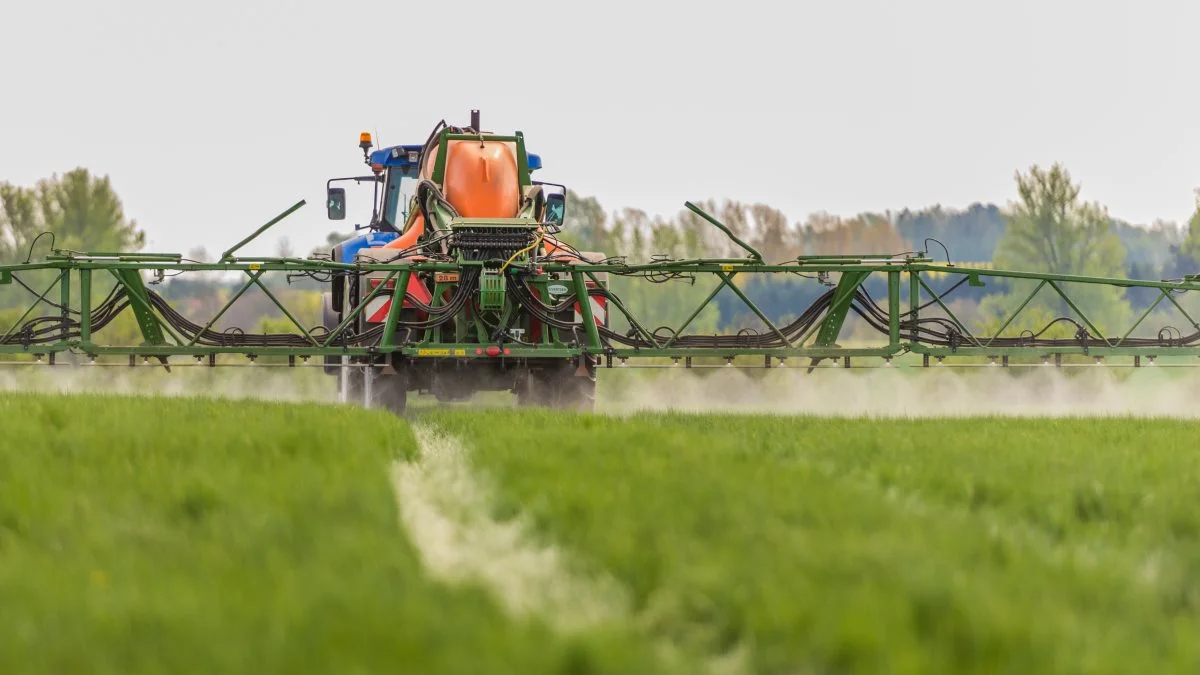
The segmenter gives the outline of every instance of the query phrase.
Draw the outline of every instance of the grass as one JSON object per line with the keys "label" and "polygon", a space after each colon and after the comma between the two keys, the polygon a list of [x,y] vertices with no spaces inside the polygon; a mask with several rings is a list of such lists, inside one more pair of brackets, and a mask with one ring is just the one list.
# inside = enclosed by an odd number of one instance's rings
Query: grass
{"label": "grass", "polygon": [[1194,637],[1200,629],[1200,512],[1194,504],[1200,471],[1195,424],[1145,420],[1030,420],[978,419],[909,421],[676,415],[593,417],[490,411],[469,414],[435,413],[425,418],[467,438],[475,447],[474,462],[502,487],[498,513],[529,512],[545,536],[613,574],[633,592],[648,637],[680,644],[691,654],[720,654],[746,645],[755,672],[1080,672],[1195,672],[1200,661]]}
{"label": "grass", "polygon": [[187,399],[134,399],[91,396],[60,397],[7,394],[0,399],[0,673],[363,673],[586,672],[591,666],[634,673],[641,644],[616,633],[566,640],[539,625],[509,620],[483,590],[468,586],[450,588],[425,580],[416,554],[400,527],[387,470],[393,458],[411,455],[415,442],[404,423],[383,413],[333,407]]}
{"label": "grass", "polygon": [[483,587],[432,582],[400,524],[387,466],[417,452],[407,424],[384,413],[343,407],[197,399],[0,394],[0,673],[102,673],[203,672],[637,673],[666,671],[662,644],[681,649],[685,666],[741,651],[752,673],[1060,673],[1195,672],[1200,664],[1200,510],[1194,506],[1200,470],[1195,423],[1130,419],[1033,419],[877,420],[683,414],[585,415],[506,409],[414,410],[416,420],[449,430],[467,442],[473,467],[495,487],[494,518],[528,514],[539,536],[558,546],[584,571],[610,573],[634,600],[628,624],[567,637],[536,621],[514,620]]}

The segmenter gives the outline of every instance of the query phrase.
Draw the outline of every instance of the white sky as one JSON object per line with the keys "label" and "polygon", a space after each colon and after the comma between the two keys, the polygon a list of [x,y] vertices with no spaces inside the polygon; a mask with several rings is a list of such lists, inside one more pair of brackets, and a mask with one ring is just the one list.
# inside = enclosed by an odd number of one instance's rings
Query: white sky
{"label": "white sky", "polygon": [[[773,204],[795,221],[818,209],[838,213],[1011,200],[1014,170],[1061,160],[1084,187],[1084,197],[1104,202],[1115,216],[1136,222],[1187,219],[1200,178],[1200,124],[1194,36],[1200,2],[884,0],[792,2],[497,2],[269,3],[246,0],[196,3],[0,0],[0,179],[23,185],[79,165],[111,177],[128,213],[147,231],[150,251],[182,251],[201,243],[215,254],[302,197],[309,203],[247,252],[270,253],[278,236],[288,236],[302,253],[334,228],[323,212],[324,179],[362,170],[357,133],[374,131],[385,144],[420,143],[439,119],[466,124],[470,108],[482,108],[484,128],[502,133],[520,129],[547,166],[538,176],[598,197],[609,211],[628,205],[671,215],[687,200],[731,198]],[[365,223],[368,192],[349,189],[351,216]]]}

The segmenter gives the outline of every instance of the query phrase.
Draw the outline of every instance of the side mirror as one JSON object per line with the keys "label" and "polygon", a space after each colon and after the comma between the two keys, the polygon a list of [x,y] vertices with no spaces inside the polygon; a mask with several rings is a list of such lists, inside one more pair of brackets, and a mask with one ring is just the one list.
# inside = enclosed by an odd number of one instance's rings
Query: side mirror
{"label": "side mirror", "polygon": [[346,209],[345,188],[327,188],[327,211],[328,219],[333,220],[343,220],[346,216]]}
{"label": "side mirror", "polygon": [[557,226],[562,226],[565,218],[566,195],[561,193],[554,193],[546,196],[546,214],[545,218],[546,222],[551,223]]}

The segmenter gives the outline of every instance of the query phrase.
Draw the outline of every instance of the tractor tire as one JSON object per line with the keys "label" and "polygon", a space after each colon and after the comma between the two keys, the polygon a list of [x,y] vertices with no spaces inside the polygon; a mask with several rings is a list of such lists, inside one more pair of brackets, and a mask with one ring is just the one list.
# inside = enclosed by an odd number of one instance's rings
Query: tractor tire
{"label": "tractor tire", "polygon": [[389,375],[377,375],[372,382],[372,406],[387,410],[397,415],[402,415],[406,412],[407,396],[407,376],[398,373]]}
{"label": "tractor tire", "polygon": [[586,374],[579,375],[575,366],[565,367],[560,375],[555,408],[586,412],[594,411],[596,394],[596,375],[595,364],[591,362],[590,357],[582,357],[588,359],[585,365]]}
{"label": "tractor tire", "polygon": [[[381,408],[397,414],[402,414],[406,411],[408,378],[402,374],[383,374],[376,371],[371,382],[371,408]],[[348,384],[346,402],[350,405],[364,407],[366,386],[364,372],[357,368],[352,368],[347,374]]]}
{"label": "tractor tire", "polygon": [[578,374],[579,367],[569,362],[552,368],[532,370],[520,387],[516,390],[518,406],[524,407],[535,406],[566,410],[585,411],[592,411],[595,405],[596,375],[595,363],[589,359],[585,366],[585,375]]}

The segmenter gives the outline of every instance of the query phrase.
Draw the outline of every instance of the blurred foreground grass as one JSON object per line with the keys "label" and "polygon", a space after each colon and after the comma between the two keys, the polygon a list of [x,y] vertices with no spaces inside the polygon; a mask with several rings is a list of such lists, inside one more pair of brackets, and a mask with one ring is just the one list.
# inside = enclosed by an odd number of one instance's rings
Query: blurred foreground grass
{"label": "blurred foreground grass", "polygon": [[1200,510],[1193,504],[1200,478],[1195,422],[1140,419],[1029,419],[883,420],[680,414],[583,415],[485,408],[414,410],[413,416],[464,438],[472,467],[497,490],[492,516],[502,521],[528,513],[539,536],[562,549],[571,564],[613,576],[634,598],[628,624],[565,638],[547,626],[506,616],[485,588],[432,582],[398,519],[387,465],[418,454],[406,423],[382,412],[334,406],[178,398],[0,394],[0,672],[109,673],[170,672],[664,672],[659,646],[678,645],[690,662],[743,653],[751,672],[1078,672],[1195,672],[1200,664],[1200,578]]}
{"label": "blurred foreground grass", "polygon": [[1197,672],[1200,611],[1200,513],[1194,499],[1200,480],[1197,424],[1134,419],[1078,420],[987,419],[878,421],[795,417],[646,414],[623,417],[489,411],[469,414],[433,413],[425,418],[470,440],[475,464],[501,485],[498,513],[530,512],[544,535],[612,573],[632,590],[643,622],[654,636],[683,644],[695,655],[748,650],[755,672],[1056,673]]}
{"label": "blurred foreground grass", "polygon": [[542,626],[509,620],[483,590],[468,586],[450,588],[428,581],[398,519],[387,467],[394,459],[413,455],[415,443],[405,423],[387,414],[344,407],[217,400],[0,394],[0,673],[375,673],[530,673],[606,664],[608,672],[635,672],[639,645],[608,634],[560,640]]}

